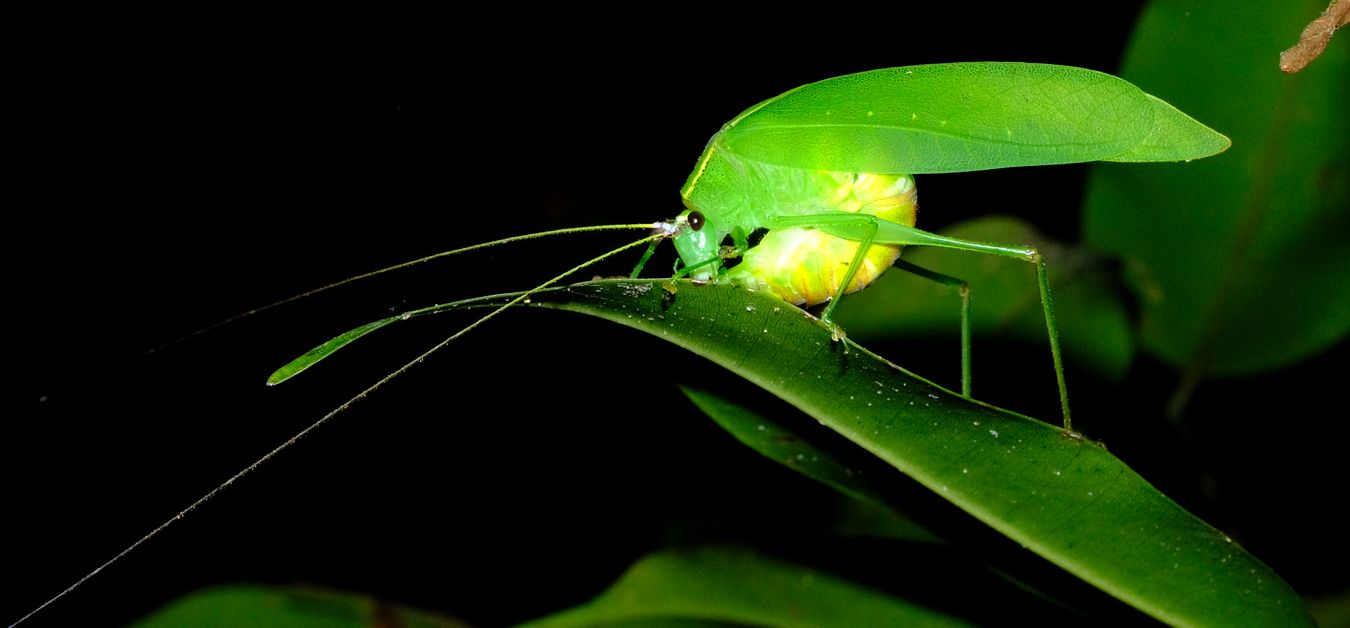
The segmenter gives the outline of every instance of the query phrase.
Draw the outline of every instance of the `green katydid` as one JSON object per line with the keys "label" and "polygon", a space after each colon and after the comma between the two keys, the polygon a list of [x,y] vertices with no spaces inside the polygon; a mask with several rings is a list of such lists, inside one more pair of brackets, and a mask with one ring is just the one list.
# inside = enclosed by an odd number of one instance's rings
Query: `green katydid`
{"label": "green katydid", "polygon": [[[957,63],[876,70],[812,83],[760,103],[736,117],[713,136],[681,192],[686,209],[669,222],[591,227],[522,236],[450,252],[437,257],[526,238],[605,229],[654,229],[653,235],[598,256],[510,299],[430,351],[434,351],[501,312],[583,268],[631,248],[647,245],[649,250],[632,274],[640,273],[654,245],[667,238],[673,241],[683,266],[675,273],[701,282],[727,282],[778,295],[800,306],[824,305],[820,322],[841,334],[830,318],[842,295],[863,288],[893,264],[904,245],[940,246],[1023,259],[1036,264],[1066,430],[1072,430],[1044,259],[1033,248],[962,241],[915,229],[915,175],[1094,161],[1176,161],[1200,158],[1225,150],[1229,140],[1123,80],[1094,71],[1059,66],[1011,63]],[[399,314],[370,323],[329,341],[279,370],[268,383],[280,383],[361,336],[400,320],[486,302],[472,299]],[[186,509],[192,509],[345,408],[347,402]],[[969,397],[969,316],[963,311],[963,393]],[[956,286],[960,281],[901,264],[905,268]],[[357,399],[407,369],[407,365],[360,394]]]}
{"label": "green katydid", "polygon": [[[801,307],[826,304],[820,322],[840,334],[830,317],[843,295],[864,288],[895,263],[904,245],[938,246],[1021,259],[1035,263],[1066,430],[1073,430],[1045,262],[1032,247],[971,242],[914,229],[917,205],[913,175],[1102,160],[1130,162],[1190,160],[1215,154],[1227,148],[1229,140],[1121,79],[1086,69],[1023,63],[960,63],[882,69],[829,79],[797,88],[744,111],[712,137],[680,193],[687,209],[670,222],[656,224],[658,235],[671,238],[685,267],[678,273],[703,282],[727,282],[776,295]],[[446,309],[438,306],[377,321],[346,333],[280,369],[268,382],[280,383],[355,339],[397,320]],[[970,397],[969,294],[962,290],[962,393]],[[905,264],[901,267],[958,287],[963,282]],[[511,300],[509,307],[574,271],[569,272]],[[465,332],[508,306],[503,306],[459,333]],[[761,241],[750,243],[756,232],[764,232]]]}

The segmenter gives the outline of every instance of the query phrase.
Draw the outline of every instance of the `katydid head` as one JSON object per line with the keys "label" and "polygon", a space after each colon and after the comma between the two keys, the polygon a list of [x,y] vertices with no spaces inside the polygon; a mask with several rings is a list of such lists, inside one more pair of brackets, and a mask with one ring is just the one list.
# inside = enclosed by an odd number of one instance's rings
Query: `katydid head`
{"label": "katydid head", "polygon": [[720,252],[722,240],[727,236],[726,230],[715,225],[701,212],[695,209],[688,209],[674,219],[674,233],[672,241],[685,267],[690,269],[689,277],[696,281],[710,281],[715,277],[720,265]]}

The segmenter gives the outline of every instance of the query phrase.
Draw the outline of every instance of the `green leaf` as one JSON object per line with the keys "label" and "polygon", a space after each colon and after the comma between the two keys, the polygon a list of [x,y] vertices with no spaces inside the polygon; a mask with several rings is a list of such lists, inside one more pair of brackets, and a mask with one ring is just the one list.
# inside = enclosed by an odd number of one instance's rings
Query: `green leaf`
{"label": "green leaf", "polygon": [[139,628],[148,628],[192,626],[196,628],[230,628],[241,626],[276,628],[367,628],[371,626],[394,625],[410,628],[443,628],[462,627],[463,623],[433,614],[383,602],[367,596],[310,587],[280,587],[240,584],[205,589],[188,594],[132,624]]}
{"label": "green leaf", "polygon": [[691,620],[761,626],[963,626],[966,622],[847,581],[820,571],[763,557],[744,549],[729,547],[709,547],[653,554],[636,563],[611,587],[595,599],[579,607],[525,624],[533,628],[579,626],[647,625],[649,621]]}
{"label": "green leaf", "polygon": [[[999,603],[1003,618],[1011,618],[1028,594],[1076,613],[1080,620],[1095,615],[1119,618],[1130,613],[1081,590],[1087,585],[1074,586],[1047,574],[1020,552],[995,550],[982,565],[959,546],[993,547],[984,537],[993,531],[954,522],[943,508],[933,509],[937,497],[918,495],[923,489],[890,472],[889,467],[864,449],[840,449],[840,436],[818,425],[798,424],[794,427],[712,391],[680,386],[697,407],[744,444],[789,469],[832,487],[846,497],[839,503],[831,533],[844,537],[858,536],[907,541],[907,548],[896,553],[905,557],[908,573],[923,573],[924,582],[940,588],[950,586],[937,574],[953,568],[959,571],[963,595],[1005,600]],[[921,558],[917,545],[924,543],[948,552]],[[1047,622],[1049,609],[1032,607],[1027,615]],[[906,594],[921,594],[909,585],[901,585]],[[926,524],[917,522],[910,513],[924,517]],[[1009,598],[1008,584],[1018,592]],[[998,578],[997,586],[985,579]]]}
{"label": "green leaf", "polygon": [[[1132,324],[1123,301],[1115,288],[1113,274],[1099,254],[1049,241],[1023,220],[1007,216],[988,216],[952,225],[940,233],[965,240],[1032,245],[1046,255],[1063,347],[1071,367],[1084,366],[1108,381],[1122,379],[1132,360],[1134,348]],[[965,280],[971,288],[974,361],[981,362],[980,339],[993,337],[1016,338],[1032,346],[1048,348],[1047,334],[1033,265],[1017,260],[935,247],[913,247],[905,251],[904,259],[921,267]],[[944,335],[959,337],[960,299],[953,289],[898,269],[891,269],[870,287],[840,302],[835,320],[854,338],[872,341],[921,336]],[[953,365],[959,355],[953,348]]]}
{"label": "green leaf", "polygon": [[1125,80],[1091,70],[1057,65],[997,62],[937,64],[883,69],[837,77],[802,86],[749,109],[727,125],[716,140],[736,156],[783,166],[853,172],[924,173],[957,172],[1010,167],[1087,162],[1125,155],[1138,159],[1197,159],[1223,149],[1222,136],[1152,98]]}
{"label": "green leaf", "polygon": [[1130,279],[1141,306],[1143,346],[1152,354],[1197,375],[1240,375],[1286,366],[1328,347],[1350,332],[1350,163],[1350,47],[1333,43],[1319,60],[1297,75],[1285,75],[1276,68],[1277,55],[1327,3],[1321,0],[1275,3],[1246,0],[1221,4],[1171,1],[1152,2],[1144,13],[1124,63],[1123,76],[1232,136],[1233,148],[1217,158],[1189,164],[1150,166],[1104,164],[1095,166],[1088,184],[1085,225],[1087,243],[1131,260]]}
{"label": "green leaf", "polygon": [[1103,448],[1038,421],[965,399],[911,374],[850,342],[832,342],[830,333],[803,311],[770,297],[726,286],[656,281],[602,281],[535,293],[534,304],[591,314],[651,333],[694,351],[779,396],[1008,537],[1095,586],[1164,621],[1180,625],[1308,625],[1300,599],[1277,575],[1225,536],[1176,505]]}

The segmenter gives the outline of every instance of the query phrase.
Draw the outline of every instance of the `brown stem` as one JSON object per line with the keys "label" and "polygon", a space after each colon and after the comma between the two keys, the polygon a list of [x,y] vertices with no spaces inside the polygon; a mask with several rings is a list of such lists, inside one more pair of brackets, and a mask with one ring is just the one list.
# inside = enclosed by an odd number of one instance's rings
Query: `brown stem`
{"label": "brown stem", "polygon": [[1300,71],[1321,54],[1336,30],[1350,22],[1350,0],[1333,0],[1326,10],[1305,28],[1296,44],[1280,54],[1280,69],[1288,74]]}

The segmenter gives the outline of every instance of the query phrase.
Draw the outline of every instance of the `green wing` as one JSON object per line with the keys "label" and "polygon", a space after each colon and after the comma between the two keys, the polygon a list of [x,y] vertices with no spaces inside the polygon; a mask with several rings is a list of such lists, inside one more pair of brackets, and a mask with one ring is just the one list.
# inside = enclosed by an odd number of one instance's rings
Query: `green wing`
{"label": "green wing", "polygon": [[1122,79],[1092,70],[1054,65],[1018,63],[953,63],[882,69],[838,77],[802,86],[751,108],[726,125],[715,142],[736,156],[777,165],[824,170],[920,174],[1108,160],[1131,161],[1177,161],[1209,156],[1228,148],[1228,139]]}

